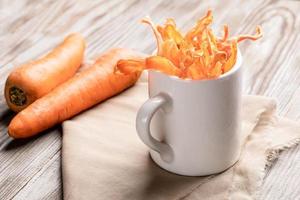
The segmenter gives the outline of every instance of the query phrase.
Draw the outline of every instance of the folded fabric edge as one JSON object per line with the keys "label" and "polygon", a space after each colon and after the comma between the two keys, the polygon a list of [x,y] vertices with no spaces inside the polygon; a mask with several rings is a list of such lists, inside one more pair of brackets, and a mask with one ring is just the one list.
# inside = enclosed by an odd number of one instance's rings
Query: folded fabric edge
{"label": "folded fabric edge", "polygon": [[288,144],[283,145],[278,148],[274,149],[268,149],[265,156],[266,164],[264,168],[264,169],[261,170],[261,177],[263,177],[261,181],[258,185],[256,191],[253,196],[255,200],[256,199],[260,199],[259,198],[261,194],[261,190],[260,189],[263,184],[263,181],[267,171],[271,169],[273,165],[283,151],[288,150],[297,146],[300,142],[300,138],[296,138],[287,143]]}

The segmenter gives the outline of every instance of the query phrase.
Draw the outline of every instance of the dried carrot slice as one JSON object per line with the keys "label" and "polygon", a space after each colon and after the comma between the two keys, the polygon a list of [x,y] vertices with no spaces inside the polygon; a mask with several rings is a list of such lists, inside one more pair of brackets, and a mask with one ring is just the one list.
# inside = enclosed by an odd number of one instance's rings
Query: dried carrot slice
{"label": "dried carrot slice", "polygon": [[237,42],[240,42],[247,39],[252,40],[256,40],[262,37],[262,30],[260,26],[257,26],[256,29],[256,34],[254,35],[241,35],[237,37]]}
{"label": "dried carrot slice", "polygon": [[197,80],[204,79],[206,77],[201,70],[201,68],[194,63],[193,65],[192,65],[187,69],[186,78],[191,78],[189,79]]}
{"label": "dried carrot slice", "polygon": [[209,71],[209,76],[210,78],[214,78],[219,77],[222,73],[222,64],[221,62],[217,62],[212,68],[210,72]]}
{"label": "dried carrot slice", "polygon": [[205,28],[212,23],[213,19],[212,12],[211,10],[208,10],[205,16],[197,22],[196,26],[186,34],[185,39],[186,40],[189,42],[193,42],[194,37],[202,33]]}
{"label": "dried carrot slice", "polygon": [[160,55],[161,55],[162,51],[162,46],[163,40],[155,25],[152,21],[150,17],[146,17],[142,19],[142,23],[146,23],[146,24],[150,25],[150,26],[152,29],[156,39],[157,43],[157,54]]}
{"label": "dried carrot slice", "polygon": [[157,70],[163,73],[170,75],[179,76],[181,73],[180,69],[174,66],[172,62],[166,58],[161,56],[153,56],[146,58],[145,64],[146,68],[147,69],[152,69]]}
{"label": "dried carrot slice", "polygon": [[168,58],[175,66],[179,66],[180,60],[180,52],[175,42],[176,41],[170,40],[166,40],[168,41],[164,41],[162,45],[162,51],[161,55],[164,57]]}
{"label": "dried carrot slice", "polygon": [[229,35],[229,29],[228,25],[224,25],[223,28],[224,34],[223,32],[223,37],[220,41],[220,42],[224,42],[228,39]]}
{"label": "dried carrot slice", "polygon": [[174,40],[178,46],[182,41],[183,43],[184,39],[180,32],[176,29],[176,25],[173,19],[167,19],[167,20],[164,27],[158,26],[157,27],[158,31],[161,35],[163,40]]}
{"label": "dried carrot slice", "polygon": [[145,60],[143,59],[138,59],[140,60],[135,59],[131,59],[125,60],[126,59],[122,59],[120,60],[119,60],[115,68],[115,72],[119,72],[128,75],[126,74],[131,74],[135,72],[141,72],[145,67]]}
{"label": "dried carrot slice", "polygon": [[223,63],[225,63],[227,60],[227,53],[223,51],[217,51],[213,58],[213,60],[211,64],[213,66],[215,66],[218,62]]}
{"label": "dried carrot slice", "polygon": [[206,40],[205,42],[202,42],[201,47],[203,52],[204,62],[205,67],[209,66],[212,60],[212,59],[209,49],[209,44]]}
{"label": "dried carrot slice", "polygon": [[195,63],[202,75],[203,73],[204,77],[204,78],[208,76],[208,72],[209,72],[208,68],[205,64],[205,60],[204,56],[199,56],[201,57],[195,58]]}
{"label": "dried carrot slice", "polygon": [[210,40],[212,50],[215,51],[217,51],[217,39],[214,34],[213,35],[212,29],[208,29],[207,31],[209,42]]}
{"label": "dried carrot slice", "polygon": [[194,58],[192,52],[190,50],[186,50],[184,51],[180,51],[182,52],[181,56],[182,54],[181,58],[182,64],[184,67],[188,67],[194,63]]}
{"label": "dried carrot slice", "polygon": [[229,71],[234,65],[236,61],[237,57],[237,40],[232,40],[231,47],[231,54],[226,62],[223,66],[223,73],[225,73]]}

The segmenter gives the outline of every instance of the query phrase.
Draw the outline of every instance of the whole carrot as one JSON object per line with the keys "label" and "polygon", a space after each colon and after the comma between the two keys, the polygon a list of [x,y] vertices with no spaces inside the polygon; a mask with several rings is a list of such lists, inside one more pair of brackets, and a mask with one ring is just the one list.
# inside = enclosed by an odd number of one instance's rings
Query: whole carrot
{"label": "whole carrot", "polygon": [[139,71],[128,74],[114,71],[117,61],[121,59],[137,59],[141,58],[138,53],[125,49],[114,49],[105,53],[96,60],[94,64],[69,80],[56,88],[48,94],[37,100],[15,116],[9,125],[8,130],[9,135],[14,138],[24,138],[32,136],[59,123],[108,98],[119,93],[135,83],[140,75]]}
{"label": "whole carrot", "polygon": [[18,112],[25,108],[37,99],[48,93],[56,87],[74,75],[80,66],[84,56],[85,44],[84,38],[78,33],[68,35],[62,43],[45,56],[39,59],[22,65],[11,72],[7,79],[5,86],[5,96],[7,104],[13,111]]}

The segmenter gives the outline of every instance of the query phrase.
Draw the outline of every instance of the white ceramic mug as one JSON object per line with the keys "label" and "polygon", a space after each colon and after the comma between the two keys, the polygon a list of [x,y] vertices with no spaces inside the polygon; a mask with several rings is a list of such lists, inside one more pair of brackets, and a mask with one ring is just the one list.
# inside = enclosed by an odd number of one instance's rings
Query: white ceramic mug
{"label": "white ceramic mug", "polygon": [[142,106],[138,112],[136,120],[136,127],[138,134],[143,142],[150,147],[150,154],[153,160],[161,167],[166,170],[177,174],[191,176],[199,176],[208,175],[221,172],[233,165],[238,159],[240,152],[240,143],[239,136],[241,125],[242,71],[241,65],[242,59],[238,51],[237,61],[234,67],[228,72],[213,80],[185,80],[170,76],[164,74],[156,71],[149,71],[148,79],[149,94],[150,98]]}

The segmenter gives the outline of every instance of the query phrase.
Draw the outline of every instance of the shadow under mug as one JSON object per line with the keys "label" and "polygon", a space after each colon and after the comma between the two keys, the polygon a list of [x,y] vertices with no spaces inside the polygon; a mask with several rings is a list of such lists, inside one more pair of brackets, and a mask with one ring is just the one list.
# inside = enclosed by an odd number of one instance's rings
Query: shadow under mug
{"label": "shadow under mug", "polygon": [[238,51],[237,61],[233,68],[228,72],[213,80],[185,80],[172,76],[166,75],[157,71],[150,70],[148,76],[149,98],[142,106],[139,110],[136,119],[136,128],[139,136],[144,143],[150,147],[150,154],[153,160],[161,167],[166,170],[177,174],[191,176],[203,176],[222,172],[231,166],[238,160],[241,146],[240,142],[241,118],[242,82],[242,57]]}

